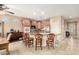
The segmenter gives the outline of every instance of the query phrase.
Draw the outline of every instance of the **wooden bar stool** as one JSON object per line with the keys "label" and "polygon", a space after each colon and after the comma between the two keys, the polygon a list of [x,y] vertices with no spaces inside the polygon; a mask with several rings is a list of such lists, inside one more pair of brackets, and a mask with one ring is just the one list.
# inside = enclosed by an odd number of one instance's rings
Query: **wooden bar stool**
{"label": "wooden bar stool", "polygon": [[26,46],[30,47],[32,45],[33,47],[33,43],[34,39],[32,37],[31,39],[29,33],[24,33],[23,36],[23,42],[24,42]]}
{"label": "wooden bar stool", "polygon": [[46,45],[48,48],[49,50],[49,47],[53,47],[54,49],[54,40],[55,34],[51,33],[49,34],[48,34],[47,38],[49,39],[47,40],[46,41]]}
{"label": "wooden bar stool", "polygon": [[33,48],[34,44],[34,38],[30,37],[29,40],[29,46],[32,46]]}
{"label": "wooden bar stool", "polygon": [[42,36],[43,38],[42,34],[36,34],[35,37],[36,41],[35,39],[35,50],[37,50],[37,47],[40,47],[42,51]]}

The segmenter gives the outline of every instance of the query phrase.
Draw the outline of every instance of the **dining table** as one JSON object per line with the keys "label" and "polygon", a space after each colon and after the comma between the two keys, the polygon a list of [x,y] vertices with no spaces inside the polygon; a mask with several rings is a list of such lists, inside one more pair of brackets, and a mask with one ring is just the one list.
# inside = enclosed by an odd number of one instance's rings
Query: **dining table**
{"label": "dining table", "polygon": [[0,37],[0,50],[2,50],[6,49],[6,54],[9,54],[9,40],[8,42],[7,38],[4,38]]}

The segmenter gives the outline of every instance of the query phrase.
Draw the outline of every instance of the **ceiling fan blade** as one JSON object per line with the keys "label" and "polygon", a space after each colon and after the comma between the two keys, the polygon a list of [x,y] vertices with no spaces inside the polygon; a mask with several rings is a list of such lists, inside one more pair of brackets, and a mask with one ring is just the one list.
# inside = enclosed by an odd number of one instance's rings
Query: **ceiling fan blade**
{"label": "ceiling fan blade", "polygon": [[11,14],[15,14],[16,13],[9,11],[5,11]]}
{"label": "ceiling fan blade", "polygon": [[[3,4],[0,4],[0,11],[3,11],[9,13],[9,14],[16,14],[14,12],[9,11],[8,9],[9,9],[6,5]],[[8,11],[7,10],[8,10]]]}
{"label": "ceiling fan blade", "polygon": [[0,4],[0,10],[10,9],[8,7],[3,4]]}

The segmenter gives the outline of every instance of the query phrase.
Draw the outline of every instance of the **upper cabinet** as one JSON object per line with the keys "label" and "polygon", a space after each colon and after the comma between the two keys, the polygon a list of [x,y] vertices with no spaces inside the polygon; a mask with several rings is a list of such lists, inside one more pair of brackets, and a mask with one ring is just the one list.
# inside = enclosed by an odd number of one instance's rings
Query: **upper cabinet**
{"label": "upper cabinet", "polygon": [[[35,30],[35,31],[38,31],[38,30],[42,32],[46,32],[47,33],[47,32],[50,32],[50,29],[49,29],[50,28],[50,19],[49,20],[40,20],[40,21],[36,21],[36,20],[30,20],[30,19],[22,19],[22,25],[23,27],[30,27],[30,30]],[[32,32],[32,31],[31,32]],[[34,31],[33,31],[34,32]]]}
{"label": "upper cabinet", "polygon": [[22,26],[25,27],[30,27],[31,25],[30,20],[28,19],[22,19]]}

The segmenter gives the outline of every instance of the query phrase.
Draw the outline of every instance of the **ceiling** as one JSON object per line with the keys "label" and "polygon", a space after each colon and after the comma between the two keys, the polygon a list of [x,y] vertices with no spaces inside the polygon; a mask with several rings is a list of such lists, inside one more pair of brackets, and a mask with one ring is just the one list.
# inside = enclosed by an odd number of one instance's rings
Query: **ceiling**
{"label": "ceiling", "polygon": [[39,20],[43,19],[55,16],[59,16],[70,17],[74,17],[72,18],[77,17],[79,17],[79,4],[6,4],[8,8],[9,6],[10,10],[14,12],[16,16],[29,17],[29,18],[38,19],[36,20],[41,19]]}

